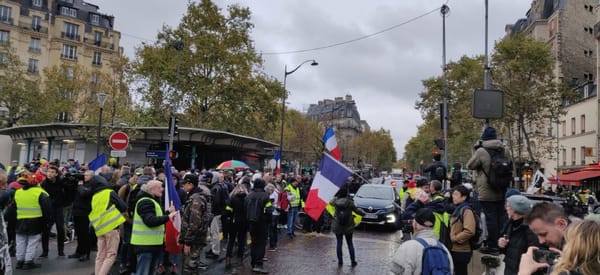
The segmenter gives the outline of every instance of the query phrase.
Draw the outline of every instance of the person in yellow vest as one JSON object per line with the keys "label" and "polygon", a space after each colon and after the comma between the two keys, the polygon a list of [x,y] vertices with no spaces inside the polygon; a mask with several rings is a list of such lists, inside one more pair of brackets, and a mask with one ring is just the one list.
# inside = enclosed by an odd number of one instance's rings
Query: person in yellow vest
{"label": "person in yellow vest", "polygon": [[290,205],[289,204],[287,223],[287,234],[290,239],[295,238],[294,230],[294,226],[296,223],[299,210],[300,207],[304,207],[300,194],[300,188],[298,187],[299,181],[295,178],[290,178],[290,184],[285,187],[283,191],[287,192],[287,197],[289,201]]}
{"label": "person in yellow vest", "polygon": [[133,216],[133,224],[130,244],[134,246],[134,250],[137,260],[136,275],[140,275],[155,274],[163,250],[165,226],[169,219],[174,219],[177,212],[172,204],[169,208],[168,214],[163,213],[160,203],[160,197],[162,196],[164,189],[161,182],[157,180],[151,180],[141,186],[141,190],[136,204]]}
{"label": "person in yellow vest", "polygon": [[94,191],[91,203],[91,211],[88,217],[97,237],[97,253],[95,263],[95,275],[104,275],[108,274],[116,258],[120,239],[118,229],[121,224],[126,221],[122,213],[126,212],[127,208],[126,204],[109,185],[106,179],[102,176],[94,175],[90,182],[98,182]]}
{"label": "person in yellow vest", "polygon": [[41,242],[42,229],[46,228],[51,214],[52,208],[51,201],[48,194],[30,177],[27,182],[23,187],[15,192],[14,203],[12,207],[16,207],[17,218],[16,229],[16,258],[17,260],[16,269],[31,269],[40,267],[42,265],[34,263],[34,259],[36,255],[38,247]]}

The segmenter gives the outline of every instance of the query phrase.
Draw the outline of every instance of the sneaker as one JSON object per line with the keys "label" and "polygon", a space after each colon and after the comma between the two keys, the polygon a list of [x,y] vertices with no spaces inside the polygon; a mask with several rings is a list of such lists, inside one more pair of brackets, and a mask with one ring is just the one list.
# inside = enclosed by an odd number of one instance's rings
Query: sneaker
{"label": "sneaker", "polygon": [[268,250],[268,251],[273,252],[277,251],[277,248],[275,247],[270,247]]}
{"label": "sneaker", "polygon": [[156,274],[164,274],[166,271],[166,269],[164,265],[162,264],[161,263],[158,267],[156,272],[158,273]]}
{"label": "sneaker", "polygon": [[268,258],[267,257],[263,257],[262,260],[263,262],[267,262],[268,260]]}
{"label": "sneaker", "polygon": [[220,256],[216,254],[211,251],[209,251],[205,253],[206,258],[212,259],[216,259]]}
{"label": "sneaker", "polygon": [[264,274],[268,274],[269,272],[261,266],[257,266],[253,268],[252,267],[252,272]]}
{"label": "sneaker", "polygon": [[200,261],[201,262],[198,262],[197,266],[199,269],[206,270],[208,269],[208,264],[205,263]]}
{"label": "sneaker", "polygon": [[171,265],[170,269],[170,273],[173,274],[177,274],[177,267],[174,263],[173,265]]}
{"label": "sneaker", "polygon": [[352,267],[356,267],[357,266],[357,262],[356,261],[352,261],[351,265]]}

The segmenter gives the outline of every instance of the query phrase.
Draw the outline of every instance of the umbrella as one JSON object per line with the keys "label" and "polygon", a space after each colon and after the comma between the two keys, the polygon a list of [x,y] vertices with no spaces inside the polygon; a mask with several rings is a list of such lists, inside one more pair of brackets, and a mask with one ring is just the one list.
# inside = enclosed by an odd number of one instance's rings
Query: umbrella
{"label": "umbrella", "polygon": [[216,167],[217,170],[230,169],[237,170],[249,168],[249,166],[245,163],[241,161],[235,160],[229,160],[223,162]]}

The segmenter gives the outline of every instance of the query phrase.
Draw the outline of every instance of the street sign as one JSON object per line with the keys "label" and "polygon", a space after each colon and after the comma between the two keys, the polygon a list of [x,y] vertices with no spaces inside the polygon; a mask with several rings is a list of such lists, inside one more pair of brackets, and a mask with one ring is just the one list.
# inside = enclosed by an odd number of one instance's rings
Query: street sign
{"label": "street sign", "polygon": [[152,150],[154,151],[146,151],[145,154],[146,158],[165,158],[165,151],[158,151]]}
{"label": "street sign", "polygon": [[113,157],[126,157],[126,151],[124,150],[111,150],[110,154],[112,158]]}
{"label": "street sign", "polygon": [[115,150],[125,150],[127,147],[129,143],[129,138],[127,134],[123,132],[117,131],[119,132],[113,132],[110,137],[109,140],[110,146]]}

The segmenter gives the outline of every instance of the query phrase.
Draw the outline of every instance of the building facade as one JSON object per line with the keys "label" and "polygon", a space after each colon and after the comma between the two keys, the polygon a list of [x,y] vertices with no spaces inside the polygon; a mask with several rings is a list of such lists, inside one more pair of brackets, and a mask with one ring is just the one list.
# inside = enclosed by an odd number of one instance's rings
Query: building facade
{"label": "building facade", "polygon": [[[43,85],[45,79],[43,69],[55,66],[65,66],[65,73],[68,79],[73,79],[74,67],[78,66],[90,72],[90,83],[97,85],[103,75],[113,75],[112,65],[123,56],[123,50],[120,46],[121,33],[114,29],[114,16],[98,13],[99,6],[79,0],[0,0],[0,45],[9,46],[26,66],[29,77]],[[67,122],[71,121],[68,112],[58,114],[57,121]],[[65,90],[65,96],[70,93]],[[43,92],[44,87],[40,86]]]}
{"label": "building facade", "polygon": [[317,122],[320,127],[324,129],[329,125],[334,126],[336,138],[338,145],[343,152],[342,156],[344,161],[352,161],[352,157],[355,152],[354,144],[358,136],[365,131],[369,131],[370,127],[365,120],[361,120],[356,103],[350,94],[343,97],[337,97],[333,99],[325,99],[315,104],[310,105],[306,114],[309,119]]}
{"label": "building facade", "polygon": [[[589,0],[572,1],[560,0],[533,0],[525,18],[520,19],[513,24],[507,25],[505,30],[508,35],[518,32],[522,32],[548,44],[555,61],[554,74],[557,83],[567,83],[572,89],[580,94],[579,99],[570,102],[563,101],[562,106],[564,114],[557,119],[549,120],[544,129],[530,129],[546,137],[540,139],[546,147],[553,147],[552,152],[537,160],[539,168],[543,168],[546,175],[550,177],[572,170],[578,169],[593,161],[597,161],[598,153],[598,104],[596,88],[597,66],[597,41],[594,35],[594,23],[598,21],[597,16],[597,1]],[[545,147],[540,144],[537,148]]]}

